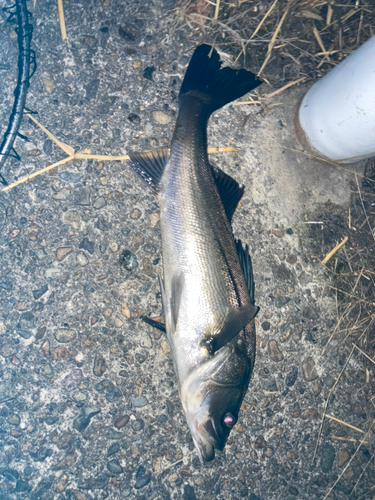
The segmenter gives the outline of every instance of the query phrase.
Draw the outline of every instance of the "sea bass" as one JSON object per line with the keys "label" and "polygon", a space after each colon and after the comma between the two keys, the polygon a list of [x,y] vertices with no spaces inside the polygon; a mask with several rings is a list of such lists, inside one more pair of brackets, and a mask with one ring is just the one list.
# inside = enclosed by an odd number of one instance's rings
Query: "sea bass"
{"label": "sea bass", "polygon": [[194,52],[181,87],[179,98],[179,110],[170,150],[160,150],[130,155],[130,163],[149,184],[156,189],[159,202],[164,276],[159,278],[167,337],[171,348],[180,396],[194,443],[203,461],[213,460],[216,448],[222,451],[231,429],[236,423],[240,407],[248,386],[255,359],[255,331],[253,319],[258,309],[254,306],[254,290],[250,257],[240,241],[236,242],[232,234],[231,219],[243,192],[237,182],[220,170],[211,166],[207,154],[207,126],[210,115],[216,110],[247,93],[262,83],[249,71],[223,68],[218,53],[209,45],[200,45]]}

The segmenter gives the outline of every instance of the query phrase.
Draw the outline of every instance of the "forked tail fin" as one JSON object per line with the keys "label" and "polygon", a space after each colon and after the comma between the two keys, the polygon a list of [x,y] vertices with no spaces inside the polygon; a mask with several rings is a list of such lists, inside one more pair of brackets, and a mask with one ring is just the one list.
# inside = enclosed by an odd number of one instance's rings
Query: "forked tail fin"
{"label": "forked tail fin", "polygon": [[204,44],[197,47],[191,59],[188,67],[180,90],[179,97],[180,101],[183,96],[188,94],[200,97],[209,105],[211,112],[218,109],[245,94],[260,85],[262,81],[258,80],[254,74],[244,69],[237,70],[227,67],[221,68],[222,62],[219,55],[215,49],[208,45]]}

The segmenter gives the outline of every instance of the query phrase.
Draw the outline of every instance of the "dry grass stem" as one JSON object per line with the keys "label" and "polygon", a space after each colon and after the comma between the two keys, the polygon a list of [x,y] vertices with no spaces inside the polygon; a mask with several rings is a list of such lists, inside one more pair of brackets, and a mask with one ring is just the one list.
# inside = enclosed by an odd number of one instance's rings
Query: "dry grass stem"
{"label": "dry grass stem", "polygon": [[332,439],[344,441],[351,442],[360,442],[362,444],[368,444],[368,441],[353,439],[355,438],[348,438],[336,436],[332,436]]}
{"label": "dry grass stem", "polygon": [[330,390],[324,406],[323,414],[321,422],[319,429],[318,436],[313,456],[312,462],[314,463],[319,445],[323,427],[325,417],[327,408],[332,395],[336,387],[352,356],[354,351],[354,347],[353,347],[344,365],[333,386]]}
{"label": "dry grass stem", "polygon": [[315,25],[313,27],[313,32],[316,39],[323,53],[327,53],[327,51],[323,43],[319,33]]}
{"label": "dry grass stem", "polygon": [[[354,453],[346,465],[337,479],[333,485],[329,490],[325,496],[323,500],[326,500],[330,495],[333,490],[347,470],[362,445],[362,443],[360,442]],[[365,435],[365,441],[369,435],[372,428],[375,422],[375,421],[373,421]]]}
{"label": "dry grass stem", "polygon": [[371,302],[367,300],[361,298],[343,290],[335,287],[328,284],[327,286],[328,286],[332,289],[336,290],[336,291],[344,294],[356,300],[356,301],[365,303],[370,305],[373,306],[375,305],[375,302]]}
{"label": "dry grass stem", "polygon": [[263,63],[257,75],[259,77],[267,64],[271,56],[272,50],[282,26],[289,11],[289,7],[290,7],[293,1],[294,0],[288,0],[288,2],[286,8],[282,17],[279,22],[268,46],[268,49],[267,54]]}
{"label": "dry grass stem", "polygon": [[346,236],[342,241],[331,250],[321,262],[322,265],[325,265],[340,248],[348,241],[348,237]]}
{"label": "dry grass stem", "polygon": [[352,290],[352,294],[353,293],[355,292],[355,288],[356,289],[361,277],[362,277],[363,273],[363,268],[362,268],[359,274],[354,286]]}
{"label": "dry grass stem", "polygon": [[73,148],[59,140],[50,132],[42,125],[38,122],[34,116],[28,113],[24,113],[30,118],[50,139],[61,149],[67,154],[70,156],[74,155],[75,152]]}
{"label": "dry grass stem", "polygon": [[329,4],[327,9],[326,26],[328,26],[330,25],[332,20],[333,10],[331,4]]}
{"label": "dry grass stem", "polygon": [[248,41],[246,43],[235,60],[235,64],[236,63],[244,51],[251,39],[252,40],[253,39],[260,29],[265,21],[274,9],[278,1],[279,0],[275,0],[265,15],[260,22]]}
{"label": "dry grass stem", "polygon": [[63,159],[38,171],[28,175],[3,188],[2,187],[1,192],[9,191],[11,189],[36,177],[37,176],[47,172],[57,167],[58,166],[65,164],[75,159],[74,157],[70,156],[68,157]]}
{"label": "dry grass stem", "polygon": [[[366,472],[367,468],[374,459],[374,455],[373,455],[367,463],[362,471],[355,484],[351,492],[350,491],[350,495],[352,495],[356,488],[364,473]],[[367,445],[367,442],[366,443]]]}
{"label": "dry grass stem", "polygon": [[[13,188],[30,180],[59,166],[74,160],[80,159],[84,160],[93,159],[100,161],[124,161],[129,160],[129,155],[100,155],[85,153],[75,153],[74,149],[70,146],[57,139],[57,138],[42,125],[31,115],[29,113],[25,113],[44,133],[62,150],[69,155],[69,156],[53,164],[47,166],[31,174],[25,176],[11,184],[1,189],[0,192],[8,191]],[[239,149],[231,147],[212,147],[207,149],[207,154],[212,154],[228,152],[238,152]]]}
{"label": "dry grass stem", "polygon": [[323,350],[320,356],[323,356],[328,346],[335,334],[339,327],[341,322],[345,317],[348,311],[351,308],[351,304],[349,304],[344,312],[339,319],[336,325]]}
{"label": "dry grass stem", "polygon": [[58,12],[59,18],[60,28],[62,39],[63,41],[67,40],[67,35],[65,21],[63,4],[63,0],[57,0],[58,8]]}
{"label": "dry grass stem", "polygon": [[375,360],[371,358],[361,349],[357,346],[358,345],[353,344],[354,347],[360,351],[362,355],[363,355],[370,361],[374,364],[375,364]]}
{"label": "dry grass stem", "polygon": [[184,461],[182,460],[184,459],[181,459],[169,465],[163,469],[163,473],[166,469],[167,470]]}
{"label": "dry grass stem", "polygon": [[365,432],[362,430],[352,425],[334,417],[330,415],[326,414],[326,417],[343,425],[359,432],[364,434]]}
{"label": "dry grass stem", "polygon": [[217,21],[218,19],[220,8],[220,0],[216,0],[215,12],[214,16],[214,20]]}
{"label": "dry grass stem", "polygon": [[287,84],[271,93],[267,94],[261,97],[267,98],[271,98],[276,96],[283,92],[285,90],[293,86],[306,80],[306,77],[303,77],[299,79],[288,83]]}

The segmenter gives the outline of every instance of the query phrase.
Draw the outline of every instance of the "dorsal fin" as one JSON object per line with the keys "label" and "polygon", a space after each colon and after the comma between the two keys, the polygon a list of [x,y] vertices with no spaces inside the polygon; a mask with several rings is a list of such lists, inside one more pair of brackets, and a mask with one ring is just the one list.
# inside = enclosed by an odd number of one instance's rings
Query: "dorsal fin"
{"label": "dorsal fin", "polygon": [[244,192],[244,186],[240,187],[237,181],[235,180],[220,169],[216,167],[211,166],[211,171],[213,176],[228,219],[231,222],[234,213],[236,209],[238,204],[242,197]]}
{"label": "dorsal fin", "polygon": [[145,181],[152,187],[156,189],[164,172],[165,167],[169,160],[169,151],[166,147],[154,150],[137,153],[129,153],[129,160],[130,164]]}

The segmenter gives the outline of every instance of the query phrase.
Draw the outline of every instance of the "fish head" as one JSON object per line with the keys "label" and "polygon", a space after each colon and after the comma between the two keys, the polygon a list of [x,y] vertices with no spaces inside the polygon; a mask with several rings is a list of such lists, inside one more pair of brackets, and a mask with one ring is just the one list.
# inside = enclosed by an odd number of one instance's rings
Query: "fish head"
{"label": "fish head", "polygon": [[181,392],[181,396],[191,434],[202,461],[206,462],[212,460],[215,456],[215,449],[223,450],[228,437],[237,420],[241,404],[247,389],[252,369],[250,360],[244,351],[235,343],[222,348],[212,357],[197,368],[189,377]]}

